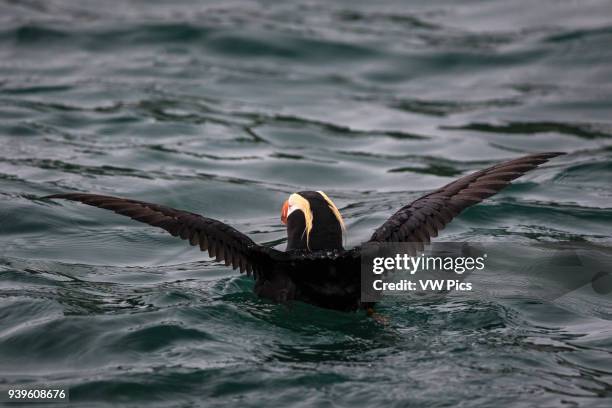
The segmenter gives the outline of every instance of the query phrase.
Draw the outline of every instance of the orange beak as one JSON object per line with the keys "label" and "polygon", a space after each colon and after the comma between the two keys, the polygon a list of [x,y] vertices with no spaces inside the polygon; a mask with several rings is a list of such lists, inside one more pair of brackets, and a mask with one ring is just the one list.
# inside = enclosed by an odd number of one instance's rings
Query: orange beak
{"label": "orange beak", "polygon": [[287,217],[289,204],[287,199],[283,204],[281,212],[281,222],[286,225],[287,223]]}

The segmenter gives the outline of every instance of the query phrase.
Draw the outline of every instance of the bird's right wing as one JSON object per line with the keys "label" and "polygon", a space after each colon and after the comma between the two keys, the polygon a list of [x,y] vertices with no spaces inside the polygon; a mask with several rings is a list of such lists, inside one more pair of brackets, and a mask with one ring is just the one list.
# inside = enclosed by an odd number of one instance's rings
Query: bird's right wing
{"label": "bird's right wing", "polygon": [[276,258],[284,258],[284,253],[271,248],[264,247],[257,244],[244,234],[223,222],[193,213],[151,203],[109,196],[93,194],[70,193],[53,195],[42,198],[49,199],[65,199],[79,202],[96,207],[113,211],[118,214],[127,216],[137,221],[161,228],[173,235],[189,241],[192,246],[198,245],[202,251],[208,251],[209,255],[219,261],[224,261],[226,266],[230,266],[243,272],[258,274],[264,272]]}
{"label": "bird's right wing", "polygon": [[463,177],[433,192],[426,195],[403,207],[394,214],[380,227],[373,234],[369,242],[404,242],[419,243],[422,249],[422,244],[429,243],[431,238],[437,236],[438,232],[465,209],[495,194],[508,185],[513,180],[551,159],[565,153],[552,152],[535,154],[504,162]]}

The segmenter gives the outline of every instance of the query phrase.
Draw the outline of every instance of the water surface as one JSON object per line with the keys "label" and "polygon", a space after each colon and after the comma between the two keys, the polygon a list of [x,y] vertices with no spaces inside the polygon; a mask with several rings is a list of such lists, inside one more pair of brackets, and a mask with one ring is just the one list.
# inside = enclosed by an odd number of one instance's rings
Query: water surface
{"label": "water surface", "polygon": [[158,202],[226,221],[261,243],[284,249],[284,231],[279,222],[280,205],[290,193],[305,189],[324,190],[338,204],[348,223],[348,246],[359,244],[399,206],[470,171],[530,152],[560,150],[570,153],[525,177],[499,195],[463,213],[440,237],[448,241],[509,241],[531,247],[550,241],[584,242],[609,247],[612,236],[612,118],[612,7],[608,1],[383,1],[204,2],[4,0],[0,6],[0,384],[69,384],[73,403],[82,406],[316,406],[611,406],[612,390],[612,303],[588,286],[552,299],[520,294],[523,276],[501,275],[488,280],[486,293],[379,305],[390,324],[383,326],[360,314],[344,314],[300,304],[288,308],[259,300],[251,292],[253,283],[162,232],[109,213],[73,203],[49,203],[36,197],[62,191],[96,192]]}

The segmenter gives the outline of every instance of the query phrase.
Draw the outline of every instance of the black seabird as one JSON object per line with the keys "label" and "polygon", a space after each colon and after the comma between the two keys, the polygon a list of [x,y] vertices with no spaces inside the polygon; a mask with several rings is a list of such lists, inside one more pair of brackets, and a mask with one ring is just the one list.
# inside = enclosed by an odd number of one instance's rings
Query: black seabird
{"label": "black seabird", "polygon": [[[244,234],[225,223],[193,213],[151,203],[103,195],[78,193],[58,194],[43,197],[49,199],[66,199],[109,210],[147,224],[161,228],[208,253],[214,259],[255,277],[254,291],[257,295],[279,302],[296,300],[331,309],[350,311],[362,308],[371,310],[372,303],[361,303],[360,246],[347,250],[343,248],[344,222],[337,207],[327,195],[320,191],[302,191],[291,195],[282,207],[281,220],[287,227],[287,247],[285,252],[257,244]],[[401,208],[375,231],[368,242],[415,242],[426,244],[455,217],[465,209],[500,191],[513,180],[562,153],[553,152],[534,154],[504,162],[463,177],[428,194]]]}

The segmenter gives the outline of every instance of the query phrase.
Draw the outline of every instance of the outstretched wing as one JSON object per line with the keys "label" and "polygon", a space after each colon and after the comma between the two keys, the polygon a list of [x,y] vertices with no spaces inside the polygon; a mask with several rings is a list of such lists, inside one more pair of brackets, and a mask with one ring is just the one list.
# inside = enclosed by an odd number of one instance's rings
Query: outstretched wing
{"label": "outstretched wing", "polygon": [[209,255],[219,261],[224,261],[226,265],[244,272],[257,274],[269,265],[274,255],[283,253],[274,249],[260,246],[253,241],[247,236],[230,226],[220,221],[204,217],[197,214],[179,210],[164,206],[140,201],[101,195],[91,194],[70,193],[46,196],[45,199],[66,199],[109,210],[147,224],[164,229],[172,235],[189,241],[192,246],[198,245],[202,251],[208,251]]}
{"label": "outstretched wing", "polygon": [[498,164],[461,178],[433,192],[428,194],[401,208],[376,230],[370,239],[370,242],[402,242],[427,243],[455,217],[465,209],[495,194],[508,185],[513,180],[551,159],[564,153],[553,152],[530,155]]}

